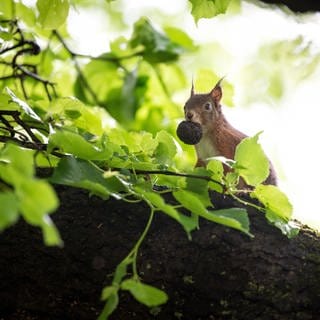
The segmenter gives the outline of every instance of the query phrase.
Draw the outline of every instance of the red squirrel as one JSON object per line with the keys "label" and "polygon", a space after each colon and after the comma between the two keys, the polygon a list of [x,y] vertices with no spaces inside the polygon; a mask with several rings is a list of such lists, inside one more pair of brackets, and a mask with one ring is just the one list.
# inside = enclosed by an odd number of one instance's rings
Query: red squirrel
{"label": "red squirrel", "polygon": [[[196,166],[206,166],[207,159],[211,157],[220,156],[230,159],[234,159],[235,152],[237,145],[248,135],[246,135],[235,128],[227,121],[222,111],[222,107],[220,102],[222,97],[221,79],[208,94],[195,94],[194,89],[194,85],[192,84],[191,94],[184,107],[185,118],[186,120],[200,125],[202,130],[202,136],[199,142],[195,146],[197,157],[197,161]],[[269,160],[270,166],[270,174],[263,184],[277,185],[277,179],[275,171],[271,162]],[[245,186],[243,182],[240,181],[240,186]],[[225,166],[225,171],[231,170]]]}

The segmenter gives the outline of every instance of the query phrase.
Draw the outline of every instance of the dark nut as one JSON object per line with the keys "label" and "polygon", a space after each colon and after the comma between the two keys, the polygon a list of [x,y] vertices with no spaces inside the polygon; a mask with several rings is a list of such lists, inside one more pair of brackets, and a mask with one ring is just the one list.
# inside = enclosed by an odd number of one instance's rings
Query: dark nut
{"label": "dark nut", "polygon": [[199,143],[202,137],[202,129],[200,124],[194,122],[188,121],[183,121],[178,125],[177,130],[177,135],[181,141],[182,141],[187,144],[192,145]]}

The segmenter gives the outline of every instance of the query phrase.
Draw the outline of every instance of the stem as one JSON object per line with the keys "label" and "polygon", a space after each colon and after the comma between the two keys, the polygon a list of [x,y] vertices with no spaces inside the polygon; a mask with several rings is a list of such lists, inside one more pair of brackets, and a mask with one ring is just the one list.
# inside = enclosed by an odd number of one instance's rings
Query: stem
{"label": "stem", "polygon": [[58,31],[54,30],[52,34],[56,36],[63,46],[72,57],[82,58],[87,59],[94,60],[107,61],[117,63],[122,60],[126,60],[141,56],[144,52],[146,50],[140,50],[127,55],[121,56],[98,56],[98,57],[90,55],[85,54],[77,53],[70,49],[70,48],[65,41]]}
{"label": "stem", "polygon": [[[202,180],[206,180],[206,181],[215,183],[224,188],[225,186],[224,184],[216,180],[215,180],[208,176],[202,176],[193,174],[179,173],[172,171],[152,170],[139,170],[135,169],[134,172],[136,174],[150,174],[165,175],[182,177],[199,179]],[[113,168],[111,169],[120,171],[122,169],[120,168]],[[133,171],[131,170],[129,169],[129,171]]]}
{"label": "stem", "polygon": [[154,217],[155,209],[151,204],[147,202],[149,205],[151,209],[149,217],[146,225],[145,228],[137,241],[134,246],[128,254],[121,262],[120,264],[124,264],[127,265],[132,264],[133,277],[137,279],[139,278],[138,272],[137,269],[137,255],[139,251],[140,247],[146,236],[151,226]]}
{"label": "stem", "polygon": [[235,193],[230,193],[231,198],[232,197],[240,203],[244,204],[246,206],[250,206],[260,211],[265,213],[265,209],[264,208],[253,203],[242,199],[234,194]]}
{"label": "stem", "polygon": [[149,204],[151,209],[149,218],[148,220],[145,228],[130,254],[133,256],[132,266],[133,274],[134,278],[137,278],[138,279],[139,277],[137,269],[137,255],[139,251],[139,249],[147,234],[151,226],[151,224],[153,220],[155,211],[154,207],[153,207]]}

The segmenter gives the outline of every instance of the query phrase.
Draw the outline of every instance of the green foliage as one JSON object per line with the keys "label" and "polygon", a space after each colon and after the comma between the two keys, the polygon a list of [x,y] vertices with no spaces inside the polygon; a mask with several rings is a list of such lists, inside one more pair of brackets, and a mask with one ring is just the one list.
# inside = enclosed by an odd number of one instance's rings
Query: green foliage
{"label": "green foliage", "polygon": [[19,211],[16,195],[11,191],[3,191],[0,195],[1,210],[0,221],[0,230],[2,230],[12,225],[17,221],[18,217],[18,209]]}
{"label": "green foliage", "polygon": [[[74,91],[77,97],[88,104],[99,105],[105,108],[112,117],[126,127],[132,129],[132,125],[137,126],[137,114],[149,112],[147,122],[159,111],[159,119],[164,119],[164,108],[155,107],[155,102],[162,98],[168,105],[173,104],[168,98],[168,89],[163,78],[163,71],[166,67],[166,74],[171,70],[170,81],[177,83],[181,82],[180,78],[182,71],[178,65],[163,65],[163,63],[172,63],[177,61],[183,52],[194,49],[192,41],[181,29],[166,28],[168,35],[155,29],[145,17],[135,23],[131,37],[127,39],[121,37],[115,40],[111,45],[112,52],[105,53],[85,65],[81,73],[79,73],[75,82]],[[99,83],[99,87],[95,91],[89,86],[93,83]]]}
{"label": "green foliage", "polygon": [[90,191],[90,193],[95,194],[106,199],[108,199],[110,195],[121,198],[121,196],[117,194],[126,190],[122,183],[118,179],[116,174],[105,178],[103,176],[103,171],[98,167],[91,162],[79,159],[72,157],[68,157],[62,159],[59,163],[53,175],[50,180],[52,183],[68,185],[74,187],[86,189]]}
{"label": "green foliage", "polygon": [[139,281],[133,279],[130,279],[123,281],[121,285],[122,290],[128,290],[139,302],[144,304],[149,307],[158,306],[165,303],[166,302],[168,298],[166,294],[163,291],[151,286],[144,284]]}
{"label": "green foliage", "polygon": [[253,197],[257,198],[260,202],[264,204],[267,210],[272,212],[285,220],[289,220],[291,216],[292,210],[292,206],[285,195],[277,187],[270,185],[259,185],[252,194]]}
{"label": "green foliage", "polygon": [[176,61],[183,52],[183,48],[179,45],[173,42],[166,36],[158,32],[150,23],[147,19],[143,18],[135,23],[132,37],[130,41],[130,44],[133,49],[141,49],[143,58],[147,61],[151,63],[167,62],[171,62]]}
{"label": "green foliage", "polygon": [[235,170],[240,176],[244,178],[245,182],[249,185],[256,186],[260,184],[265,181],[269,174],[269,162],[264,153],[262,148],[258,142],[258,138],[261,132],[255,135],[255,136],[243,139],[236,149],[235,156],[235,160],[236,162],[234,166]]}
{"label": "green foliage", "polygon": [[[194,42],[183,30],[170,26],[161,29],[145,18],[140,19],[131,27],[131,36],[115,38],[111,43],[109,51],[94,57],[75,52],[67,44],[68,34],[65,28],[71,2],[81,8],[81,1],[54,0],[50,1],[38,0],[35,7],[28,7],[20,1],[2,0],[0,6],[0,78],[0,230],[10,227],[21,217],[32,225],[41,228],[46,245],[63,245],[62,238],[49,217],[60,205],[53,186],[60,184],[83,189],[106,200],[113,197],[122,201],[146,202],[150,209],[150,216],[144,231],[132,249],[116,268],[111,285],[105,287],[102,292],[102,298],[106,303],[99,319],[107,319],[118,305],[120,290],[129,291],[135,299],[149,307],[157,306],[166,302],[168,298],[165,292],[142,282],[137,269],[137,260],[139,249],[148,232],[155,214],[163,213],[180,224],[191,240],[192,230],[199,229],[199,220],[204,219],[242,232],[251,237],[250,222],[246,209],[236,207],[217,211],[211,199],[212,191],[223,193],[243,203],[238,197],[238,183],[240,178],[254,188],[245,191],[254,199],[260,200],[259,206],[253,201],[246,201],[245,205],[255,207],[265,214],[266,219],[290,238],[297,233],[297,228],[290,222],[292,207],[288,199],[277,187],[261,185],[269,173],[269,163],[258,142],[259,134],[244,140],[238,147],[234,161],[227,159],[211,159],[206,168],[195,168],[185,159],[192,157],[190,152],[182,151],[175,138],[176,121],[182,116],[182,107],[175,104],[172,97],[179,95],[189,82],[182,59],[198,49]],[[196,21],[203,17],[211,17],[225,12],[231,4],[231,0],[192,0],[192,13]],[[197,73],[196,86],[199,90],[208,91],[220,77],[212,71],[202,69]],[[40,179],[35,172],[40,167],[50,168],[54,171],[51,177]],[[233,86],[226,82],[224,100],[232,106]],[[231,167],[231,172],[224,174],[224,165]],[[167,199],[167,193],[174,195],[175,202]],[[22,30],[22,24],[28,31]]]}
{"label": "green foliage", "polygon": [[45,243],[48,245],[58,245],[62,244],[59,234],[51,220],[48,214],[56,210],[58,206],[58,199],[49,183],[34,177],[34,151],[22,148],[9,143],[0,148],[0,181],[5,182],[1,190],[1,199],[5,202],[1,208],[0,223],[2,228],[8,226],[17,220],[18,217],[17,212],[19,211],[25,220],[30,224],[41,227],[43,232]]}
{"label": "green foliage", "polygon": [[49,0],[51,1],[43,0],[37,0],[37,7],[39,11],[39,15],[38,20],[42,27],[48,29],[56,29],[60,27],[65,21],[68,15],[69,9],[69,0]]}
{"label": "green foliage", "polygon": [[265,207],[266,217],[269,221],[281,230],[283,234],[287,235],[290,238],[298,234],[298,227],[291,223],[290,220],[292,214],[293,208],[286,195],[280,190],[276,187],[271,185],[260,185],[251,193],[251,197],[258,199]]}
{"label": "green foliage", "polygon": [[278,100],[284,97],[287,93],[291,94],[296,87],[297,83],[309,77],[313,73],[320,61],[320,56],[315,52],[311,42],[306,41],[301,35],[295,39],[279,41],[260,47],[252,62],[244,67],[241,73],[241,78],[244,84],[251,88],[246,93],[244,100],[244,105],[254,102],[258,96],[260,100],[264,100],[268,102],[273,99]]}
{"label": "green foliage", "polygon": [[191,12],[196,22],[198,22],[199,19],[204,18],[211,18],[216,16],[217,15],[225,13],[228,8],[231,1],[232,0],[188,0],[191,2],[192,6],[192,10]]}

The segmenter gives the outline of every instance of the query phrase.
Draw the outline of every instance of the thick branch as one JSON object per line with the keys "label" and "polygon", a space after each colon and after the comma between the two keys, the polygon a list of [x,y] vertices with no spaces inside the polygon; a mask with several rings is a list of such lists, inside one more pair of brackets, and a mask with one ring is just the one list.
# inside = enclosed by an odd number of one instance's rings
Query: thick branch
{"label": "thick branch", "polygon": [[[305,227],[296,238],[289,240],[267,223],[261,214],[251,209],[250,215],[252,239],[241,233],[204,220],[200,220],[200,230],[192,232],[192,241],[189,241],[181,226],[164,214],[157,213],[148,235],[141,248],[138,258],[138,270],[142,281],[162,289],[169,294],[169,302],[159,308],[150,309],[140,304],[126,293],[121,294],[119,307],[110,319],[153,319],[155,311],[157,320],[179,319],[188,320],[221,320],[276,319],[301,320],[318,319],[320,312],[319,298],[320,290],[319,264],[320,240],[317,234]],[[0,314],[6,319],[21,319],[19,311],[35,320],[54,317],[58,319],[95,319],[104,306],[100,299],[103,285],[110,285],[116,265],[130,252],[146,224],[150,209],[142,203],[134,204],[111,199],[107,201],[88,196],[84,191],[59,186],[58,191],[61,207],[52,217],[61,233],[65,245],[63,249],[45,248],[38,230],[21,222],[0,235],[0,255],[2,259],[0,266]]]}

